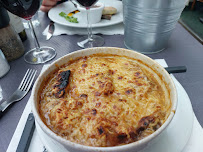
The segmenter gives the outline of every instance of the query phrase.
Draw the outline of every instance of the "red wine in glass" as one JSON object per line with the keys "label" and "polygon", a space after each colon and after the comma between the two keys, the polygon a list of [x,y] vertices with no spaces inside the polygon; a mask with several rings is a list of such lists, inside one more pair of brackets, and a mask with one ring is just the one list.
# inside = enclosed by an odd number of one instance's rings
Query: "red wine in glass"
{"label": "red wine in glass", "polygon": [[79,46],[83,48],[99,47],[103,45],[104,44],[104,40],[101,36],[95,35],[92,34],[92,27],[89,21],[89,14],[91,10],[91,6],[92,6],[99,0],[76,0],[79,4],[86,8],[87,16],[87,32],[88,30],[87,36],[84,36],[79,39],[77,43],[78,45]]}
{"label": "red wine in glass", "polygon": [[7,10],[16,15],[27,20],[30,20],[31,18],[36,12],[39,8],[40,4],[40,0],[0,0],[3,5]]}
{"label": "red wine in glass", "polygon": [[2,4],[7,10],[16,15],[27,20],[33,33],[37,47],[29,51],[24,55],[24,59],[27,63],[34,64],[39,64],[44,63],[52,59],[56,56],[56,52],[55,49],[46,46],[40,47],[38,40],[35,33],[31,19],[33,15],[37,12],[40,6],[41,0],[0,0],[0,4]]}
{"label": "red wine in glass", "polygon": [[81,4],[83,6],[87,8],[88,8],[95,4],[98,0],[77,0],[77,2]]}

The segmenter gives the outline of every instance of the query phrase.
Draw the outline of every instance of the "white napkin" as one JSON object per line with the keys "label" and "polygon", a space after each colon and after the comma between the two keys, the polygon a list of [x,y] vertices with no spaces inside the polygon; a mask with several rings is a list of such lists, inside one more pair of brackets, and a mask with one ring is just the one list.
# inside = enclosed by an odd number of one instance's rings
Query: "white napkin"
{"label": "white napkin", "polygon": [[[193,130],[191,136],[187,144],[183,150],[182,152],[203,152],[203,143],[202,145],[203,137],[203,130],[196,117],[196,116],[194,117]],[[21,136],[26,122],[28,116],[31,111],[31,100],[29,100],[26,106],[19,122],[12,138],[7,150],[7,152],[12,152],[16,151]],[[37,130],[35,130],[28,152],[42,152],[43,150],[43,145],[36,131]],[[164,59],[155,60],[164,67],[167,67],[167,65]],[[44,65],[42,71],[46,69],[48,65]]]}
{"label": "white napkin", "polygon": [[[55,23],[54,22],[55,28],[53,35],[54,36],[63,35],[61,34],[73,35],[77,34],[78,35],[87,35],[87,29],[85,28],[75,28],[62,25]],[[112,35],[116,35],[121,34],[119,35],[124,35],[124,28],[123,23],[120,23],[118,24],[105,27],[103,27],[93,28],[92,33],[95,34]],[[48,25],[44,31],[43,30],[43,35],[45,35],[46,36],[48,32]]]}

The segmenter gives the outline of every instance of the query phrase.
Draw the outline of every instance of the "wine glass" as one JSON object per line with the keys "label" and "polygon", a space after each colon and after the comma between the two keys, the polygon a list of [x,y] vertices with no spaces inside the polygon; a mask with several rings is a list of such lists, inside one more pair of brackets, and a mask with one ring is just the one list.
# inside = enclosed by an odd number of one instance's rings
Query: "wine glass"
{"label": "wine glass", "polygon": [[86,8],[87,16],[87,28],[88,34],[89,35],[81,37],[77,43],[80,47],[84,48],[99,47],[103,45],[104,44],[104,40],[101,36],[93,35],[92,32],[92,28],[91,24],[89,20],[89,14],[91,6],[92,6],[99,0],[76,0],[79,4]]}
{"label": "wine glass", "polygon": [[29,25],[34,36],[36,44],[36,48],[33,49],[27,52],[24,56],[25,61],[31,64],[39,64],[44,63],[52,59],[56,56],[56,52],[54,48],[48,47],[46,46],[40,47],[40,45],[36,36],[31,19],[33,15],[37,12],[40,6],[41,2],[41,0],[0,0],[0,2],[7,10],[16,15],[24,19],[28,20]]}

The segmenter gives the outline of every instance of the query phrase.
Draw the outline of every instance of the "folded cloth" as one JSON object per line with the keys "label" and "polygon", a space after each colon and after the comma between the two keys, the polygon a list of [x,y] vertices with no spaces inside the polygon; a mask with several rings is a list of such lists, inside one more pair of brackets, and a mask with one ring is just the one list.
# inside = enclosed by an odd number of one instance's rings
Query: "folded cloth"
{"label": "folded cloth", "polygon": [[[190,139],[189,140],[182,152],[202,152],[203,150],[203,143],[202,145],[203,137],[203,130],[197,119],[195,115],[194,114],[194,119],[193,128]],[[7,150],[7,152],[12,152],[16,151],[21,136],[28,116],[31,111],[31,100],[30,98],[26,106],[19,122],[12,138]],[[43,144],[39,136],[35,129],[35,131],[32,138],[28,152],[38,152],[43,151]],[[167,65],[164,59],[155,60],[164,67],[167,67]],[[46,65],[44,65],[42,71],[44,71],[48,66]],[[188,118],[184,118],[182,119],[186,119]],[[175,136],[174,138],[176,138]]]}
{"label": "folded cloth", "polygon": [[[54,36],[63,35],[61,34],[73,35],[77,34],[78,35],[87,35],[87,29],[85,28],[75,28],[62,25],[55,23],[54,22],[55,28],[53,35]],[[124,35],[124,27],[123,23],[119,23],[119,24],[103,27],[93,28],[92,33],[95,34],[112,35]],[[44,31],[43,30],[43,35],[47,35],[48,29],[48,25]]]}

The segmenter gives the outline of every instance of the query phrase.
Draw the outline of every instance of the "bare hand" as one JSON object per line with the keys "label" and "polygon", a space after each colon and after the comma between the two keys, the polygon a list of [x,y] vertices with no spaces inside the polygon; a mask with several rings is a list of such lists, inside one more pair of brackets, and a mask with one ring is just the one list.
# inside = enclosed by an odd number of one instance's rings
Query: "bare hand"
{"label": "bare hand", "polygon": [[43,0],[42,3],[41,7],[40,8],[41,11],[46,12],[47,12],[56,5],[58,1],[62,1],[60,0]]}

